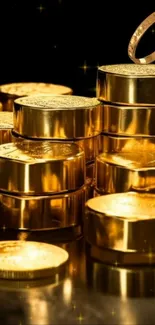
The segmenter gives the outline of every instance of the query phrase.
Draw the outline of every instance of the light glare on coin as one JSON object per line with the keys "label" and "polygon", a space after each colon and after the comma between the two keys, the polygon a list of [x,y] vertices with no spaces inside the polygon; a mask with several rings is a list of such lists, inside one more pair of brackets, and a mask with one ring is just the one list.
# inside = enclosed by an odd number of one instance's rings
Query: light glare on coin
{"label": "light glare on coin", "polygon": [[2,241],[0,244],[0,278],[13,278],[17,279],[17,278],[21,279],[25,278],[46,277],[46,275],[50,276],[50,270],[52,276],[52,271],[67,262],[69,256],[67,252],[61,248],[53,245],[42,243],[22,241]]}

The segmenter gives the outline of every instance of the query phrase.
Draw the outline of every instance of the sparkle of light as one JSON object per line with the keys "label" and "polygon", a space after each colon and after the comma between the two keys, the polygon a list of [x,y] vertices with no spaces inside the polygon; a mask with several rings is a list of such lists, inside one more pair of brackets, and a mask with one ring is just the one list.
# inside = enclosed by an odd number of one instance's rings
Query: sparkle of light
{"label": "sparkle of light", "polygon": [[85,75],[87,71],[90,67],[88,66],[86,61],[85,61],[83,66],[79,67],[84,71]]}
{"label": "sparkle of light", "polygon": [[79,322],[79,323],[83,323],[81,322],[84,320],[84,316],[83,318],[82,314],[80,314],[77,319]]}
{"label": "sparkle of light", "polygon": [[40,13],[44,11],[42,10],[46,10],[45,9],[41,4],[39,7],[36,8],[40,11]]}

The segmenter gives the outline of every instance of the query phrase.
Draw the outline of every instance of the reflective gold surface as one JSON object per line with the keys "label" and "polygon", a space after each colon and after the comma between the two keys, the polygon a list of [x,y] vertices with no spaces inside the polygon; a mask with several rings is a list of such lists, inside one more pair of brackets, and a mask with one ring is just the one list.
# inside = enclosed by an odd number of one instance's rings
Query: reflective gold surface
{"label": "reflective gold surface", "polygon": [[0,144],[2,144],[6,143],[11,142],[12,137],[11,135],[11,131],[13,128],[13,114],[10,112],[0,112]]}
{"label": "reflective gold surface", "polygon": [[[150,297],[154,296],[155,286],[155,269],[153,266],[151,267],[142,266],[138,267],[135,266],[131,267],[120,267],[107,265],[100,262],[95,259],[98,255],[95,251],[101,252],[101,249],[96,249],[90,246],[87,251],[86,271],[89,287],[94,289],[95,291],[102,292],[102,294],[107,294],[117,296],[122,298],[122,300],[126,300],[129,297]],[[104,253],[104,249],[100,255],[103,256]],[[90,257],[94,254],[94,258]],[[106,257],[106,251],[105,254]]]}
{"label": "reflective gold surface", "polygon": [[95,172],[96,176],[96,188],[103,193],[111,194],[112,193],[126,192],[132,190],[150,192],[155,190],[155,152],[138,151],[136,152],[130,152],[112,153],[114,154],[106,153],[100,154],[96,159],[96,168]]}
{"label": "reflective gold surface", "polygon": [[[74,142],[78,145],[84,150],[85,154],[86,163],[89,163],[95,160],[96,157],[99,153],[100,148],[101,144],[100,134],[97,136],[96,136],[88,138],[80,139],[72,141],[73,140],[67,140],[67,143],[71,143]],[[29,140],[25,138],[20,136],[16,133],[13,130],[12,134],[12,138],[11,138],[13,142],[20,142],[28,140],[29,142]],[[64,144],[66,140],[59,140],[57,142]],[[50,141],[52,141],[51,139]]]}
{"label": "reflective gold surface", "polygon": [[116,65],[110,65],[99,67],[98,71],[97,90],[97,98],[103,101],[110,102],[118,104],[135,105],[141,105],[145,106],[150,105],[155,106],[155,91],[154,93],[155,85],[155,65],[153,64],[146,65],[132,64],[118,64]]}
{"label": "reflective gold surface", "polygon": [[42,195],[48,193],[54,193],[75,190],[84,185],[85,181],[85,158],[84,151],[79,146],[74,143],[61,143],[45,141],[27,141],[23,142],[11,143],[0,146],[0,189],[3,191],[21,194]]}
{"label": "reflective gold surface", "polygon": [[86,167],[86,186],[87,184],[86,189],[86,201],[91,198],[93,197],[95,182],[95,165],[94,163],[92,164],[87,164]]}
{"label": "reflective gold surface", "polygon": [[102,111],[100,102],[95,98],[91,98],[76,96],[57,96],[43,95],[41,96],[30,96],[16,99],[14,105],[14,131],[22,136],[31,138],[56,139],[75,139],[95,136],[102,132]]}
{"label": "reflective gold surface", "polygon": [[61,244],[56,244],[68,253],[68,260],[67,264],[61,265],[61,268],[56,268],[56,273],[52,272],[51,273],[50,277],[46,278],[36,279],[21,280],[13,279],[9,279],[9,281],[4,279],[0,279],[0,290],[5,290],[9,291],[16,290],[16,292],[20,290],[23,292],[29,292],[33,289],[38,290],[43,288],[49,288],[53,289],[57,287],[62,286],[63,290],[62,294],[66,302],[69,302],[70,297],[71,298],[73,286],[73,282],[77,277],[84,282],[85,278],[85,256],[84,243],[82,239],[78,239],[78,240],[66,242]]}
{"label": "reflective gold surface", "polygon": [[109,105],[105,104],[104,106],[103,104],[103,122],[102,131],[111,134],[119,136],[119,135],[124,136],[154,136],[155,134],[154,123],[155,125],[155,108],[153,107],[149,107],[123,106],[119,106]]}
{"label": "reflective gold surface", "polygon": [[53,272],[57,274],[57,268],[59,269],[63,264],[67,262],[69,256],[67,252],[61,248],[55,246],[44,243],[21,241],[4,241],[0,243],[0,278],[11,279],[28,279],[50,277]]}
{"label": "reflective gold surface", "polygon": [[87,138],[75,141],[75,143],[79,145],[83,149],[85,153],[86,163],[89,164],[94,161],[96,157],[99,153],[100,141],[100,135],[96,136],[90,138]]}
{"label": "reflective gold surface", "polygon": [[14,229],[30,230],[33,231],[38,230],[42,231],[76,226],[76,225],[80,225],[83,223],[83,219],[85,203],[85,186],[79,190],[71,193],[54,195],[48,196],[36,196],[30,197],[13,196],[4,194],[0,194],[0,228],[7,229],[9,228]]}
{"label": "reflective gold surface", "polygon": [[[85,229],[86,240],[92,245],[108,249],[116,250],[120,252],[137,253],[148,253],[151,261],[151,253],[155,251],[154,231],[155,231],[155,194],[141,194],[133,192],[128,193],[122,193],[102,196],[96,197],[87,201],[86,206]],[[132,261],[132,254],[131,259]]]}
{"label": "reflective gold surface", "polygon": [[147,152],[151,151],[155,151],[155,137],[131,137],[117,136],[106,134],[101,134],[100,137],[100,152],[114,153],[125,152],[141,152],[145,151]]}
{"label": "reflective gold surface", "polygon": [[26,83],[16,83],[1,85],[0,88],[0,102],[1,106],[0,110],[7,111],[13,111],[13,103],[15,99],[21,97],[25,96],[42,94],[59,95],[71,95],[72,93],[73,92],[71,88],[65,86],[52,84],[44,83],[38,83],[28,82]]}
{"label": "reflective gold surface", "polygon": [[95,163],[90,163],[92,164],[87,164],[86,167],[86,184],[92,184],[90,183],[94,182],[95,174]]}
{"label": "reflective gold surface", "polygon": [[[119,250],[111,249],[107,249],[103,247],[96,246],[91,244],[90,247],[90,255],[92,258],[108,265],[119,266],[139,266],[137,267],[146,266],[151,266],[155,265],[155,252],[150,250],[150,252],[124,252]],[[134,288],[132,288],[132,289],[134,293]]]}

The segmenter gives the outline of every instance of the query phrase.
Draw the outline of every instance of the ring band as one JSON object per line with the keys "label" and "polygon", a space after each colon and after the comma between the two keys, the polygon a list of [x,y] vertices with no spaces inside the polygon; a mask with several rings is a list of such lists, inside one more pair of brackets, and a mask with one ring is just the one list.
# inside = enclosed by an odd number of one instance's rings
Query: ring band
{"label": "ring band", "polygon": [[155,61],[155,51],[143,58],[136,58],[136,50],[140,40],[145,33],[149,28],[149,27],[155,23],[155,12],[154,12],[146,18],[137,28],[131,38],[128,47],[128,54],[130,58],[134,63],[139,64],[148,64],[154,61]]}

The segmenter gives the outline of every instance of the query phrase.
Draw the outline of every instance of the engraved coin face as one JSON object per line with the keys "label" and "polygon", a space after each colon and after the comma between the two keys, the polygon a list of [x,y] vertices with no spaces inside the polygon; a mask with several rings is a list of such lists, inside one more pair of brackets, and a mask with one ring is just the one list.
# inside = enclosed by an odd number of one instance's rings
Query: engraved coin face
{"label": "engraved coin face", "polygon": [[13,113],[11,112],[2,112],[4,111],[0,112],[0,129],[13,129]]}
{"label": "engraved coin face", "polygon": [[0,146],[0,157],[14,160],[18,160],[22,162],[37,162],[45,162],[49,160],[54,160],[52,161],[61,160],[73,159],[78,156],[83,155],[83,151],[79,146],[74,143],[66,143],[43,141],[31,141],[25,140],[27,141],[23,141],[15,143],[8,143]]}
{"label": "engraved coin face", "polygon": [[27,278],[35,277],[35,272],[39,271],[41,277],[46,275],[46,271],[49,270],[55,269],[67,262],[69,256],[67,252],[63,249],[53,245],[43,243],[22,241],[2,241],[0,244],[0,277],[3,278],[16,278],[14,279],[21,278],[29,277]]}
{"label": "engraved coin face", "polygon": [[42,95],[40,96],[31,96],[20,98],[15,100],[15,103],[20,105],[27,106],[32,108],[36,108],[55,109],[61,110],[66,109],[79,109],[83,108],[85,109],[93,107],[98,105],[101,103],[95,98],[84,97],[78,96],[65,96],[61,95],[61,96]]}
{"label": "engraved coin face", "polygon": [[137,193],[133,192],[129,192],[127,193],[111,194],[109,195],[101,196],[90,199],[87,203],[88,208],[89,208],[98,214],[99,213],[104,216],[105,215],[113,217],[126,218],[127,218],[133,221],[152,218],[155,218],[155,203],[154,196],[153,194]]}
{"label": "engraved coin face", "polygon": [[106,163],[117,165],[121,167],[132,169],[137,169],[150,168],[155,167],[155,152],[147,152],[145,151],[141,152],[137,151],[139,152],[129,152],[131,153],[125,152],[110,154],[106,153],[99,156],[99,160],[101,161],[108,162]]}
{"label": "engraved coin face", "polygon": [[72,92],[72,90],[68,87],[60,85],[51,84],[43,83],[14,83],[10,84],[2,85],[0,87],[0,92],[12,96],[20,97],[24,96],[40,94],[55,94],[53,95],[62,94],[68,94]]}
{"label": "engraved coin face", "polygon": [[115,65],[108,65],[99,67],[99,71],[105,72],[117,75],[136,76],[134,77],[139,76],[143,77],[143,76],[147,77],[151,76],[155,76],[155,65],[153,64],[139,65],[141,64],[117,64]]}

